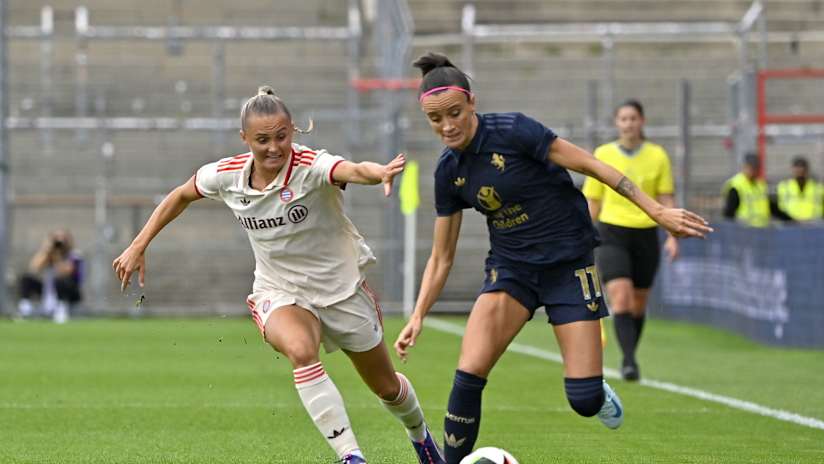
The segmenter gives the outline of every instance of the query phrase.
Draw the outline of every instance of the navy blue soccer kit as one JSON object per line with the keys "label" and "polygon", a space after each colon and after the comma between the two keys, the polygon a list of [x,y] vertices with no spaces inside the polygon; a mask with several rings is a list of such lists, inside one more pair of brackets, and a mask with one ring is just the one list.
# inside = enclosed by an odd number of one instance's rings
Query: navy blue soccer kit
{"label": "navy blue soccer kit", "polygon": [[550,323],[561,324],[583,320],[596,320],[608,315],[593,257],[593,249],[599,244],[599,238],[590,218],[585,198],[574,185],[568,172],[548,159],[549,148],[557,137],[555,133],[537,121],[520,113],[478,113],[478,128],[470,144],[463,150],[445,149],[439,160],[435,175],[435,193],[436,211],[439,216],[449,216],[463,209],[473,208],[486,216],[491,246],[485,265],[485,280],[481,292],[505,291],[532,313],[538,308],[545,305]]}

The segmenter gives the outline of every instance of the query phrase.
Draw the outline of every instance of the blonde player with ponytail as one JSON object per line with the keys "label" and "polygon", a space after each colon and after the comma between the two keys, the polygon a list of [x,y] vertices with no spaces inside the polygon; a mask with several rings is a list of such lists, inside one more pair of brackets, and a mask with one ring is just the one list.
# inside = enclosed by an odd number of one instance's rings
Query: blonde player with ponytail
{"label": "blonde player with ponytail", "polygon": [[293,133],[312,130],[311,122],[305,131],[295,127],[286,104],[266,85],[242,106],[240,137],[251,151],[202,166],[188,181],[171,192],[157,208],[131,245],[112,264],[125,290],[133,273],[138,273],[140,287],[144,286],[146,267],[144,254],[151,240],[194,201],[204,197],[225,202],[249,237],[256,261],[254,285],[246,303],[266,342],[287,357],[293,366],[296,390],[310,417],[343,464],[366,463],[353,432],[341,395],[319,360],[319,348],[322,343],[327,352],[342,349],[370,389],[380,398],[382,405],[402,423],[421,463],[442,464],[441,452],[429,432],[411,382],[394,369],[384,342],[381,310],[364,277],[364,269],[376,259],[343,210],[341,186],[347,183],[372,185],[382,183],[388,196],[395,176],[404,170],[405,159],[402,153],[386,165],[369,162],[352,163],[339,156],[293,143]]}

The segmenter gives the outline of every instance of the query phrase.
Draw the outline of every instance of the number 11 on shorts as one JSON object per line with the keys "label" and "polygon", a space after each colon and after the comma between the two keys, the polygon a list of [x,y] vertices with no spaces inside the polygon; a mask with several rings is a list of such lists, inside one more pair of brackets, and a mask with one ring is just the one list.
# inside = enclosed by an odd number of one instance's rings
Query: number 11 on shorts
{"label": "number 11 on shorts", "polygon": [[582,291],[585,301],[588,301],[592,299],[592,294],[589,277],[591,277],[592,285],[592,290],[594,290],[595,298],[601,297],[601,290],[600,279],[595,265],[594,265],[574,271],[581,284]]}

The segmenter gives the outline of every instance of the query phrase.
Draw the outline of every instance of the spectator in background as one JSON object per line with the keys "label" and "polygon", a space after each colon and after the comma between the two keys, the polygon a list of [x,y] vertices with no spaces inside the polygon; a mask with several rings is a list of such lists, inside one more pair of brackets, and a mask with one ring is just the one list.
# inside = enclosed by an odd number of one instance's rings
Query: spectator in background
{"label": "spectator in background", "polygon": [[752,227],[768,227],[771,217],[785,221],[793,220],[788,215],[779,209],[776,201],[771,200],[766,181],[758,177],[760,165],[758,155],[748,153],[745,157],[741,172],[726,181],[722,189],[722,193],[725,198],[723,216],[727,219],[736,220]]}
{"label": "spectator in background", "polygon": [[[33,315],[38,308],[43,315],[51,316],[56,323],[64,323],[68,321],[70,307],[81,300],[81,283],[82,261],[73,248],[73,239],[69,231],[64,229],[59,229],[50,233],[30,261],[28,271],[20,279],[20,299],[18,308],[21,316],[25,318]],[[41,306],[36,309],[33,299],[38,298]]]}
{"label": "spectator in background", "polygon": [[777,189],[778,207],[795,221],[812,221],[824,219],[824,186],[809,176],[809,165],[807,159],[801,156],[797,156],[792,161],[792,178],[780,182]]}

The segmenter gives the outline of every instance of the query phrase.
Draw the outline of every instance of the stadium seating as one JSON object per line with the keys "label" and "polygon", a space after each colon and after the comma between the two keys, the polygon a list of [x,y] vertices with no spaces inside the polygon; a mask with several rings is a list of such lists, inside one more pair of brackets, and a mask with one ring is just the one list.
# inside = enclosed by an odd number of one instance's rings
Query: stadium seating
{"label": "stadium seating", "polygon": [[[43,233],[56,225],[69,226],[88,255],[97,250],[92,195],[106,176],[112,197],[143,198],[114,204],[110,212],[113,236],[104,249],[108,263],[127,244],[151,210],[153,200],[189,177],[203,163],[244,150],[233,129],[217,135],[206,131],[51,131],[51,150],[43,133],[31,130],[11,131],[12,190],[21,203],[14,208],[12,266],[18,270],[38,244]],[[225,44],[225,89],[220,109],[213,109],[213,44],[201,42],[172,47],[160,42],[95,41],[88,44],[88,114],[106,116],[235,117],[243,100],[261,83],[270,83],[286,100],[299,122],[313,114],[342,114],[348,88],[345,45],[316,42],[238,42]],[[586,81],[599,80],[603,70],[599,45],[527,44],[478,44],[475,49],[474,71],[480,111],[523,111],[562,131],[573,126],[579,135],[586,113]],[[240,307],[251,280],[252,259],[245,236],[227,210],[199,204],[160,236],[152,248],[151,301],[161,306],[187,307],[209,312],[214,302]],[[737,50],[730,44],[616,45],[615,98],[637,97],[646,103],[651,125],[676,124],[677,82],[687,76],[693,85],[693,119],[696,124],[725,124],[727,120],[727,78],[737,67]],[[92,25],[166,25],[175,13],[181,25],[346,25],[346,2],[315,0],[288,3],[288,9],[264,0],[184,2],[90,0],[83,3],[89,8]],[[750,4],[748,0],[713,1],[705,0],[529,0],[525,1],[479,0],[477,23],[501,23],[591,21],[737,21]],[[56,36],[51,90],[44,94],[39,77],[39,42],[16,40],[10,44],[10,115],[29,118],[41,115],[43,98],[52,98],[52,116],[78,115],[72,1],[54,0]],[[418,270],[425,262],[433,218],[431,173],[440,150],[410,93],[402,116],[410,128],[404,136],[410,157],[422,162],[422,206],[419,216]],[[465,301],[477,292],[487,243],[484,220],[474,213],[465,216],[461,251],[444,298]],[[365,123],[358,144],[346,144],[344,121],[319,117],[316,133],[299,140],[309,145],[324,146],[357,159],[380,159],[377,123]],[[694,139],[693,184],[713,193],[735,167],[719,136]],[[380,253],[390,238],[381,219],[386,203],[375,188],[353,187],[347,193],[352,219]],[[459,31],[462,0],[409,0],[419,34]],[[824,15],[818,2],[793,0],[768,11],[772,30],[797,31],[824,28]],[[776,85],[769,104],[794,111],[797,101],[824,102],[824,86]],[[771,66],[804,66],[824,62],[822,48],[804,48],[794,55],[784,45],[771,47]],[[11,1],[9,11],[12,24],[37,24],[42,2]],[[59,197],[67,194],[86,198],[71,207],[36,205],[33,195]],[[116,150],[112,161],[104,162],[99,147],[109,140]],[[381,288],[384,269],[378,266],[370,274],[374,287]],[[117,301],[116,286],[110,282],[108,296],[98,296],[97,302]],[[769,165],[782,176],[787,164],[779,157]],[[374,57],[362,60],[363,75],[371,75]],[[675,154],[674,137],[655,139]],[[381,99],[363,95],[362,102],[375,107]],[[460,50],[448,47],[445,51],[459,59]],[[824,112],[813,104],[803,110]],[[778,147],[779,152],[791,153],[792,147]]]}

